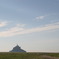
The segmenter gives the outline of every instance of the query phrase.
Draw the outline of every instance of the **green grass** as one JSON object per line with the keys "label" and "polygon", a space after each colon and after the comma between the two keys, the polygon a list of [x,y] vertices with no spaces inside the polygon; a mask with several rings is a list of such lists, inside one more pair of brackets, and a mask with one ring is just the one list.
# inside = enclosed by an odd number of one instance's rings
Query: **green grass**
{"label": "green grass", "polygon": [[40,57],[40,56],[45,55],[57,57],[59,57],[59,53],[0,53],[0,59],[45,59]]}

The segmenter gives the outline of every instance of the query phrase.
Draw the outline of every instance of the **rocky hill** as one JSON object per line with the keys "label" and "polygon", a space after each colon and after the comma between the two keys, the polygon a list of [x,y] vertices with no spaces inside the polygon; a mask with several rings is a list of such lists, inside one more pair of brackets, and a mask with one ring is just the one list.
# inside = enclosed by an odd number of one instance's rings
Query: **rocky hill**
{"label": "rocky hill", "polygon": [[16,46],[10,51],[8,52],[26,52],[26,51],[20,48],[18,44],[17,46]]}

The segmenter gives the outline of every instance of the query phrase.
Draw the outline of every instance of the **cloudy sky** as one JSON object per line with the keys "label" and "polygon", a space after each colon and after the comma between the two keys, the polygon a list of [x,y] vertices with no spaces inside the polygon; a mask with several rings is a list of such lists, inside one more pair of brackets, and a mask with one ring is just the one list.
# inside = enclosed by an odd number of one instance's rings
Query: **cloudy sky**
{"label": "cloudy sky", "polygon": [[7,52],[12,49],[12,48],[18,44],[21,48],[29,52],[59,52],[59,0],[0,0],[0,52]]}

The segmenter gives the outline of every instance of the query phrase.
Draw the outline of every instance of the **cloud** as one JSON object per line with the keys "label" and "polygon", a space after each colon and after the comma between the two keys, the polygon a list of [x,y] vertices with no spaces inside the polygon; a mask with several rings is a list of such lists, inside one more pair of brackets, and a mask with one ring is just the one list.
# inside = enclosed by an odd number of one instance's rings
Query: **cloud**
{"label": "cloud", "polygon": [[45,18],[47,16],[38,16],[34,19],[37,20],[41,20]]}
{"label": "cloud", "polygon": [[0,32],[0,37],[7,37],[17,35],[27,34],[35,32],[47,31],[48,30],[59,29],[59,22],[51,24],[48,24],[42,27],[31,28],[29,29],[17,26],[9,29],[2,32]]}
{"label": "cloud", "polygon": [[39,16],[37,17],[35,18],[37,19],[44,19],[45,16]]}
{"label": "cloud", "polygon": [[3,27],[7,25],[7,22],[0,22],[0,27]]}
{"label": "cloud", "polygon": [[27,24],[17,24],[17,26],[23,27]]}

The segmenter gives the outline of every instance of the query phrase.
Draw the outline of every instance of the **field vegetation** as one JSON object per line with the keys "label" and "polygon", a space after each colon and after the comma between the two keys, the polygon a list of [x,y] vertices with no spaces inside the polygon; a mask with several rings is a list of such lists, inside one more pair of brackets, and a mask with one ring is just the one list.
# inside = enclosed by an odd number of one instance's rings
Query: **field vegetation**
{"label": "field vegetation", "polygon": [[29,53],[31,52],[27,53],[15,53],[7,52],[9,53],[5,52],[6,53],[2,52],[4,53],[0,53],[0,59],[59,59],[59,53]]}

